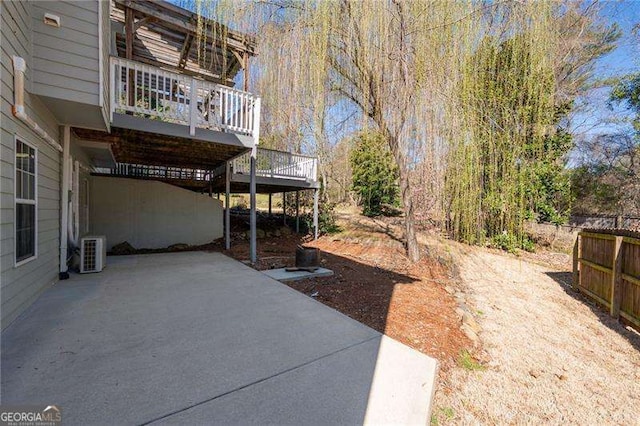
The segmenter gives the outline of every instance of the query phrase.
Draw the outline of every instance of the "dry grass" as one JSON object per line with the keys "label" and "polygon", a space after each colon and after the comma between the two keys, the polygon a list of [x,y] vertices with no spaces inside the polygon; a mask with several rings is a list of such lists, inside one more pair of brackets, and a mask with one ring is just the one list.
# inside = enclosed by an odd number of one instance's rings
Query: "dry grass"
{"label": "dry grass", "polygon": [[[534,254],[524,253],[519,257],[495,250],[461,245],[424,232],[419,239],[433,256],[444,262],[459,275],[459,287],[464,290],[467,300],[478,314],[478,321],[482,327],[480,347],[460,354],[458,365],[441,374],[431,422],[439,424],[570,424],[593,425],[611,424],[640,425],[640,335],[621,326],[602,311],[570,288],[570,256],[544,249]],[[373,240],[387,238],[397,242],[402,233],[397,220],[374,220],[343,211],[340,222],[344,229],[341,237]]]}
{"label": "dry grass", "polygon": [[[455,369],[441,385],[436,398],[435,419],[441,423],[466,424],[547,424],[640,424],[640,337],[620,326],[561,283],[564,277],[556,271],[502,254],[490,253],[483,249],[465,249],[466,253],[457,256],[460,275],[471,301],[482,314],[480,318],[483,353],[479,355],[486,367],[486,371],[470,371],[464,368]],[[443,410],[451,410],[455,415],[441,415]]]}

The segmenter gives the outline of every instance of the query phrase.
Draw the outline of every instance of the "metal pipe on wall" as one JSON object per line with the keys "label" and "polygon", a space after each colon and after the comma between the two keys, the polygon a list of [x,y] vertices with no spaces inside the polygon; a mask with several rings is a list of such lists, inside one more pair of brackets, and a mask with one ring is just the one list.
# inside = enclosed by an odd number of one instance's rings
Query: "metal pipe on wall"
{"label": "metal pipe on wall", "polygon": [[69,203],[70,183],[71,167],[70,144],[71,135],[70,134],[70,126],[66,125],[63,128],[62,182],[61,197],[61,213],[60,236],[60,240],[59,277],[61,280],[69,278],[67,260],[69,221]]}

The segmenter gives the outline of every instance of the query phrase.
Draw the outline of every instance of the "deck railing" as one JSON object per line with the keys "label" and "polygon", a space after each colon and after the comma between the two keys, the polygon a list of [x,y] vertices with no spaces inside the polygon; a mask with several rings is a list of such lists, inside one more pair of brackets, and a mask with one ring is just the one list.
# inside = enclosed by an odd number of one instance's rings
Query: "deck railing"
{"label": "deck railing", "polygon": [[154,179],[167,179],[199,181],[210,181],[214,175],[213,171],[209,170],[173,167],[167,166],[158,166],[144,165],[125,163],[117,163],[114,168],[97,168],[94,173],[123,177]]}
{"label": "deck railing", "polygon": [[260,99],[250,93],[238,90],[185,75],[119,57],[111,57],[111,112],[128,113],[152,119],[182,124],[190,126],[190,134],[194,136],[196,128],[224,131],[253,136],[258,134],[260,107]]}
{"label": "deck railing", "polygon": [[[256,161],[256,175],[265,177],[280,178],[315,181],[317,180],[317,158],[303,155],[261,148],[258,147]],[[250,175],[250,151],[232,160],[231,168],[233,173]]]}
{"label": "deck railing", "polygon": [[[317,181],[317,159],[313,157],[268,149],[259,148],[257,152],[256,172],[257,176],[298,180]],[[94,173],[122,177],[202,181],[209,181],[219,175],[224,173],[224,165],[218,169],[210,170],[164,166],[159,166],[124,163],[116,163],[115,168],[96,168]],[[250,151],[230,161],[232,173],[250,175]]]}

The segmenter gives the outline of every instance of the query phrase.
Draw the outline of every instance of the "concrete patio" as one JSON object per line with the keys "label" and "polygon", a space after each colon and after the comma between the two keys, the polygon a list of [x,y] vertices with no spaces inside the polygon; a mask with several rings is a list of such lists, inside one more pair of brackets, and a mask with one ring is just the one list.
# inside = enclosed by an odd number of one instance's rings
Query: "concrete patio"
{"label": "concrete patio", "polygon": [[62,409],[63,424],[221,424],[297,424],[428,423],[437,362],[220,253],[189,252],[108,258],[108,269],[97,275],[75,275],[49,289],[2,334],[1,404],[55,404]]}

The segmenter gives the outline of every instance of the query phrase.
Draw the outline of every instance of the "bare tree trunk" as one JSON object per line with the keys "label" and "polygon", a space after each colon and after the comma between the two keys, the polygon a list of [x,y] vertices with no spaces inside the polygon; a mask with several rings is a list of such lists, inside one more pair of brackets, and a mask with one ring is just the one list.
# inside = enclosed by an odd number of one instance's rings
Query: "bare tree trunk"
{"label": "bare tree trunk", "polygon": [[403,166],[399,171],[399,176],[403,207],[405,218],[404,217],[405,227],[405,247],[407,254],[412,263],[418,262],[420,259],[420,250],[415,229],[415,212],[409,176],[409,171]]}
{"label": "bare tree trunk", "polygon": [[410,173],[407,164],[406,155],[398,138],[392,136],[385,126],[380,126],[386,136],[390,147],[398,166],[401,196],[403,205],[405,228],[405,248],[407,255],[411,262],[418,262],[420,259],[420,250],[415,229],[415,210],[414,206],[410,180]]}
{"label": "bare tree trunk", "polygon": [[328,192],[329,188],[329,181],[328,176],[326,171],[326,167],[323,167],[322,170],[321,174],[322,184],[321,197],[320,197],[323,203],[324,203],[328,202],[329,198]]}

